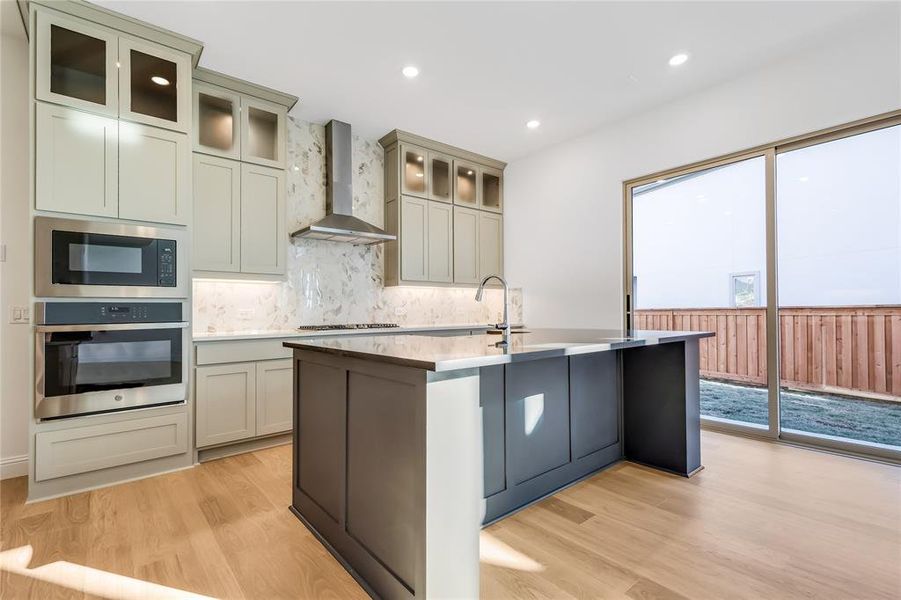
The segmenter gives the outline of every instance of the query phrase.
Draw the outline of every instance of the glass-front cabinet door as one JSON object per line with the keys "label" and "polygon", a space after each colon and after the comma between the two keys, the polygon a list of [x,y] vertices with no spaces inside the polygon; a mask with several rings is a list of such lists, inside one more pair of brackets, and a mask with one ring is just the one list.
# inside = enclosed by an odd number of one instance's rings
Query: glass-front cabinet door
{"label": "glass-front cabinet door", "polygon": [[429,198],[428,152],[421,148],[408,145],[401,145],[401,151],[402,171],[401,175],[402,193],[406,195],[411,195],[425,198]]}
{"label": "glass-front cabinet door", "polygon": [[452,170],[453,160],[449,156],[437,153],[430,152],[428,155],[429,171],[428,175],[429,199],[449,203],[453,201],[453,187]]}
{"label": "glass-front cabinet door", "polygon": [[191,95],[190,59],[188,55],[135,40],[119,38],[120,84],[120,101],[119,114],[120,118],[164,128],[185,132],[189,129],[191,117],[190,105]]}
{"label": "glass-front cabinet door", "polygon": [[240,95],[218,87],[195,81],[193,85],[194,107],[194,118],[193,151],[235,159],[240,159]]}
{"label": "glass-front cabinet door", "polygon": [[110,116],[116,116],[118,112],[117,45],[117,36],[113,31],[70,17],[39,12],[37,16],[36,55],[36,95],[39,100],[75,107]]}
{"label": "glass-front cabinet door", "polygon": [[496,212],[501,212],[503,208],[503,196],[502,171],[484,166],[481,170],[480,197],[480,207],[485,210]]}
{"label": "glass-front cabinet door", "polygon": [[458,160],[454,160],[454,203],[460,205],[476,207],[479,205],[478,183],[479,179],[479,168],[475,164]]}
{"label": "glass-front cabinet door", "polygon": [[285,164],[285,132],[287,113],[285,107],[262,100],[253,99],[243,96],[241,108],[241,145],[240,150],[241,160],[271,167],[284,168]]}

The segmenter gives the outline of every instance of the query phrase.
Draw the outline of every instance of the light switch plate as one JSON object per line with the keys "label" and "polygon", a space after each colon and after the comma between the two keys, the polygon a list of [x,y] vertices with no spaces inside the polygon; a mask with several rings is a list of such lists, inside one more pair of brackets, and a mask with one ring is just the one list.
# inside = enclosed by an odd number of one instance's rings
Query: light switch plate
{"label": "light switch plate", "polygon": [[28,306],[10,306],[10,317],[9,322],[13,324],[26,324],[30,323],[30,311]]}

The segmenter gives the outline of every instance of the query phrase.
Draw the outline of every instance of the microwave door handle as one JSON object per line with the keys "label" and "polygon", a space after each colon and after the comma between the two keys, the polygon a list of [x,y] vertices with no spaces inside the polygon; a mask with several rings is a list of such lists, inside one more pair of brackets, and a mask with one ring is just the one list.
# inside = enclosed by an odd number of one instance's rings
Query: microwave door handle
{"label": "microwave door handle", "polygon": [[35,326],[35,332],[69,332],[92,331],[146,330],[147,329],[166,329],[187,328],[189,324],[186,322],[178,322],[176,323],[129,323],[95,324],[59,325],[39,325]]}

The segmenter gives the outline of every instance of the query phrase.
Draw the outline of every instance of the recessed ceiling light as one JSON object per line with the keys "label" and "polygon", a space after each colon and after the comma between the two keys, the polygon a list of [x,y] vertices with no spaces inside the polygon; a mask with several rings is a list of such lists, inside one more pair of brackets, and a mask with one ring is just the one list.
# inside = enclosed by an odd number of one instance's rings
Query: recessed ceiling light
{"label": "recessed ceiling light", "polygon": [[541,123],[537,120],[533,119],[534,120],[530,120],[526,123],[526,127],[530,129],[535,129],[539,127]]}
{"label": "recessed ceiling light", "polygon": [[419,69],[414,66],[410,65],[403,68],[402,72],[404,76],[411,79],[417,77],[419,73]]}
{"label": "recessed ceiling light", "polygon": [[151,81],[156,84],[162,86],[167,86],[170,84],[169,80],[163,77],[159,76],[152,76]]}
{"label": "recessed ceiling light", "polygon": [[671,67],[679,66],[683,64],[688,61],[689,55],[686,53],[678,53],[670,58],[668,62]]}

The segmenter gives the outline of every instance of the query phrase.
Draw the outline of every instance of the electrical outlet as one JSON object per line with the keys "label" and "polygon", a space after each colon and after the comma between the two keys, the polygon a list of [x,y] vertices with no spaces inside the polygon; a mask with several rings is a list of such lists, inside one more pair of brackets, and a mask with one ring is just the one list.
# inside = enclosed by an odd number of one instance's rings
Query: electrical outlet
{"label": "electrical outlet", "polygon": [[13,324],[26,324],[30,323],[30,309],[26,306],[10,306],[10,317],[9,322]]}

